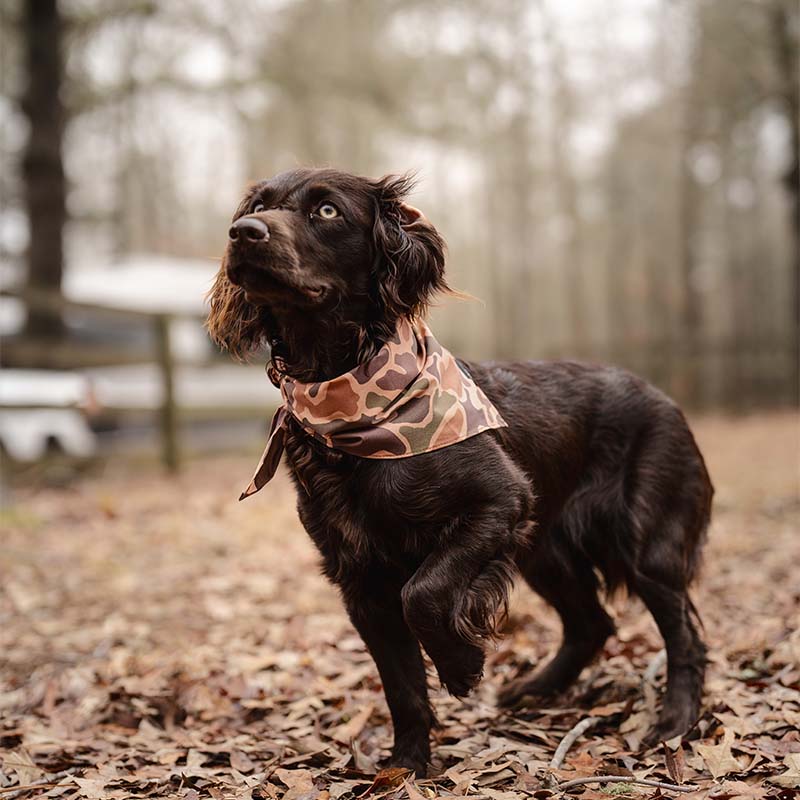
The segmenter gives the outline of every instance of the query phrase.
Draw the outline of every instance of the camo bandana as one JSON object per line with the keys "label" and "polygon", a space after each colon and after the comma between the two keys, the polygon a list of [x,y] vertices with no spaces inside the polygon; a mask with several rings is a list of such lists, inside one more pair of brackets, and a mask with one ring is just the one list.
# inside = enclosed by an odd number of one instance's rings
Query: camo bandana
{"label": "camo bandana", "polygon": [[410,320],[402,318],[394,335],[369,362],[328,381],[303,384],[287,376],[280,376],[279,385],[284,402],[273,418],[268,442],[252,481],[242,494],[240,500],[257,492],[273,477],[281,457],[287,421],[290,414],[307,433],[327,447],[360,457],[372,459],[398,459],[441,449],[491,429],[506,427],[506,423],[491,402],[449,351],[441,346],[422,320]]}

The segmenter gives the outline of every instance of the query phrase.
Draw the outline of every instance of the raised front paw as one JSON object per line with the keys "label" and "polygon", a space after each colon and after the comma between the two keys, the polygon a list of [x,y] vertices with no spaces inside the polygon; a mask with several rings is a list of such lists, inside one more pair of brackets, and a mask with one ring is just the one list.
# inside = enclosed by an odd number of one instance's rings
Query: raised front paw
{"label": "raised front paw", "polygon": [[483,651],[475,645],[460,644],[447,651],[432,657],[442,684],[451,694],[457,697],[465,697],[479,683],[483,675],[483,669],[485,658]]}

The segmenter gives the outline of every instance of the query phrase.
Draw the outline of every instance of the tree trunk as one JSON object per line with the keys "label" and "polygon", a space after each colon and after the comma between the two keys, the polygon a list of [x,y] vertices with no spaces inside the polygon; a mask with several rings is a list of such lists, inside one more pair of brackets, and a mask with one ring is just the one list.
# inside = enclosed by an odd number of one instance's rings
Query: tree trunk
{"label": "tree trunk", "polygon": [[697,141],[702,124],[702,100],[699,82],[703,73],[704,47],[703,8],[699,6],[695,23],[698,27],[690,52],[691,76],[684,91],[682,113],[683,117],[680,144],[679,200],[681,309],[680,314],[680,354],[683,364],[678,377],[679,387],[677,392],[679,399],[692,408],[700,406],[704,400],[699,366],[702,358],[702,299],[699,294],[696,275],[699,228],[698,217],[701,210],[701,201],[692,168],[692,150]]}
{"label": "tree trunk", "polygon": [[[61,95],[62,71],[61,40],[63,23],[56,0],[26,0],[23,27],[28,69],[28,84],[21,104],[30,124],[30,134],[23,162],[23,170],[30,235],[28,254],[28,288],[60,292],[63,268],[63,231],[66,219],[66,190],[61,150],[65,116]],[[62,318],[54,312],[30,310],[27,319],[26,334],[37,337],[55,338],[63,332]]]}
{"label": "tree trunk", "polygon": [[798,60],[797,56],[798,40],[796,33],[798,20],[790,20],[790,14],[796,14],[796,7],[793,2],[794,12],[789,9],[789,3],[784,0],[777,0],[772,7],[772,30],[778,69],[781,80],[779,95],[784,107],[790,132],[790,159],[783,180],[789,199],[792,243],[791,318],[792,327],[790,352],[792,357],[791,378],[792,401],[797,405],[800,400],[800,88],[798,84]]}
{"label": "tree trunk", "polygon": [[559,211],[568,224],[567,243],[563,268],[566,274],[568,286],[567,307],[571,355],[579,357],[593,356],[588,320],[590,306],[586,290],[586,277],[583,273],[584,247],[583,239],[584,231],[578,203],[579,183],[574,173],[573,159],[570,152],[570,137],[575,123],[575,104],[572,87],[567,77],[565,49],[545,2],[539,2],[537,8],[542,24],[542,36],[548,52],[548,68],[554,94],[554,118],[550,133],[550,144],[553,169],[553,182],[557,194]]}

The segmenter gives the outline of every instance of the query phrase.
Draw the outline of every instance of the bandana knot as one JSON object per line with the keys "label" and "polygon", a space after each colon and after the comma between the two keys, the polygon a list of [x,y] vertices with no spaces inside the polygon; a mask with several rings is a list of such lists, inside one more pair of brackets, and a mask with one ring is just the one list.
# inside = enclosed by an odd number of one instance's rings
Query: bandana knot
{"label": "bandana knot", "polygon": [[258,491],[273,477],[281,457],[288,418],[293,417],[306,432],[328,448],[369,459],[398,459],[441,449],[491,429],[506,427],[505,422],[495,407],[451,353],[438,342],[423,321],[402,318],[394,334],[372,358],[348,372],[327,381],[302,383],[270,366],[267,371],[270,380],[280,388],[283,401],[272,420],[268,442],[253,478],[239,499],[243,499]]}

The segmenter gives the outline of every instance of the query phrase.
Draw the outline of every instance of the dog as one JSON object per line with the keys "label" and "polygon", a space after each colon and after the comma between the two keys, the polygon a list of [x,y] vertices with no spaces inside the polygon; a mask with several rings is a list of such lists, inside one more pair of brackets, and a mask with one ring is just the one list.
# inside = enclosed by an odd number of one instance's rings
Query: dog
{"label": "dog", "polygon": [[[377,664],[393,723],[394,743],[389,764],[425,775],[430,759],[430,730],[437,723],[428,698],[423,648],[449,693],[464,697],[482,678],[486,642],[496,635],[514,579],[519,575],[557,611],[563,624],[563,640],[554,658],[536,673],[521,675],[501,688],[499,704],[508,707],[541,703],[566,689],[602,649],[615,627],[597,595],[623,587],[640,597],[656,621],[667,651],[667,683],[660,714],[645,740],[649,745],[688,732],[699,715],[707,653],[688,588],[696,575],[709,521],[713,488],[702,457],[681,410],[661,392],[623,369],[564,361],[458,362],[500,413],[507,425],[414,457],[374,460],[328,448],[289,414],[285,422],[285,454],[297,492],[299,517],[321,555],[323,573],[338,587],[348,614]],[[252,186],[235,211],[226,251],[209,296],[208,330],[213,340],[240,359],[268,345],[274,374],[305,382],[330,380],[375,357],[401,320],[421,318],[435,294],[447,291],[444,241],[428,219],[405,201],[414,183],[405,175],[370,179],[329,169],[295,169]]]}

